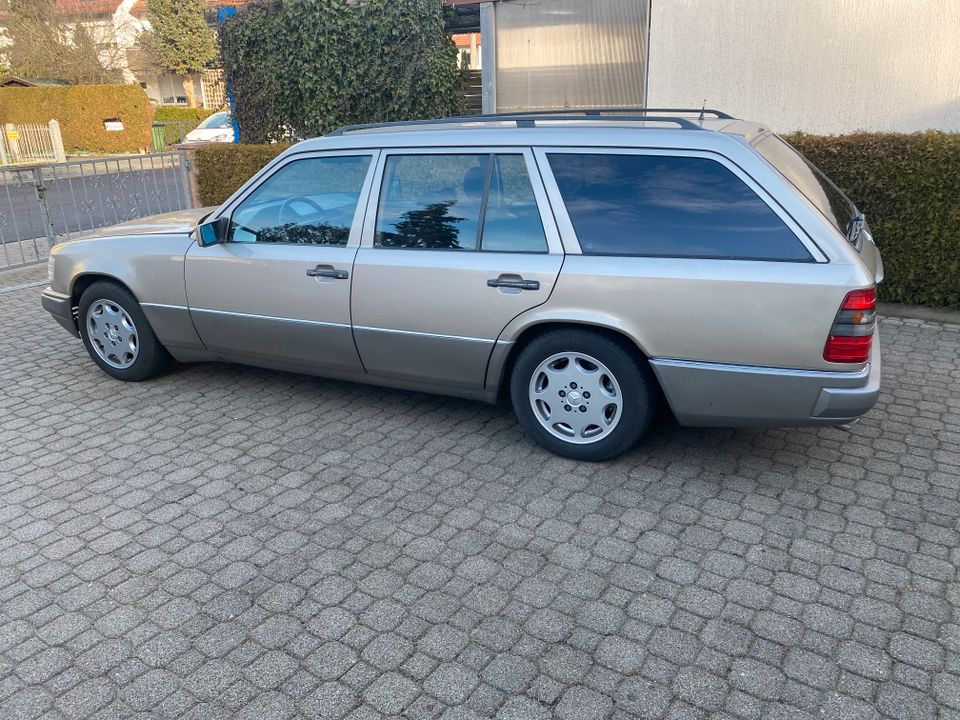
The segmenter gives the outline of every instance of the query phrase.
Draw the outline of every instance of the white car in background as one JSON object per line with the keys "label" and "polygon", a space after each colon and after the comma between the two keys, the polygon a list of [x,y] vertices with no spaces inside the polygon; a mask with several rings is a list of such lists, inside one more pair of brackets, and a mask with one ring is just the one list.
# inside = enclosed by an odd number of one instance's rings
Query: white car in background
{"label": "white car in background", "polygon": [[185,143],[218,142],[231,143],[235,141],[233,122],[229,112],[224,111],[212,114],[200,123],[199,126],[187,133],[184,139]]}

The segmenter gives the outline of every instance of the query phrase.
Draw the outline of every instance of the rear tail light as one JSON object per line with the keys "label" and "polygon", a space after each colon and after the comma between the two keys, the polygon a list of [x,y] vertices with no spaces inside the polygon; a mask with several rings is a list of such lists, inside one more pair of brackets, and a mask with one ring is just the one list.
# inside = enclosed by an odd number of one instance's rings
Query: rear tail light
{"label": "rear tail light", "polygon": [[863,363],[869,360],[875,326],[876,292],[875,287],[865,289],[855,290],[847,294],[836,317],[824,349],[823,358],[829,362],[846,363]]}

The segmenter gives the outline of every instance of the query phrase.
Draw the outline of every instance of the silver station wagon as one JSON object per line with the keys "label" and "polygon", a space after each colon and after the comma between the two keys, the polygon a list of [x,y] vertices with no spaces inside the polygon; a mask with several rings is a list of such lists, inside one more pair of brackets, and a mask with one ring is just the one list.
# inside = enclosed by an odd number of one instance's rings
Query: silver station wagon
{"label": "silver station wagon", "polygon": [[523,430],[547,449],[572,458],[600,461],[626,451],[650,428],[658,402],[665,401],[681,425],[846,425],[870,409],[879,394],[880,354],[875,327],[875,286],[882,278],[882,263],[864,218],[834,184],[768,128],[715,111],[642,111],[503,115],[350,127],[292,146],[220,206],[131,222],[52,249],[43,306],[85,345],[94,362],[115,379],[137,381],[155,376],[174,358],[182,362],[227,361],[493,402],[509,397]]}

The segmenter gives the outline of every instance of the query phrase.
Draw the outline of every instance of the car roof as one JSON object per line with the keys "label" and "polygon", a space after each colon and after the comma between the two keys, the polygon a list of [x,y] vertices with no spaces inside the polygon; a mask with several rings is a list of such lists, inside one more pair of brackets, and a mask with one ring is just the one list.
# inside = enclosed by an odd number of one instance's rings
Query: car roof
{"label": "car roof", "polygon": [[679,118],[634,119],[611,116],[600,118],[581,117],[531,116],[506,117],[489,116],[482,118],[430,120],[344,128],[326,136],[304,140],[291,148],[291,152],[302,152],[343,149],[418,148],[569,145],[575,146],[657,147],[712,150],[733,140],[750,143],[769,130],[760,123],[730,118],[683,118],[683,124],[678,124]]}

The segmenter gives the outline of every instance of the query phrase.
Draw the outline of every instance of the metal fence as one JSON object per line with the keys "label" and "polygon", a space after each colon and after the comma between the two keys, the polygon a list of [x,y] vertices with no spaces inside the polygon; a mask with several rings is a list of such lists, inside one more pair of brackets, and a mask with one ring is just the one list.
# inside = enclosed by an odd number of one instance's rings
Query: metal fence
{"label": "metal fence", "polygon": [[14,124],[10,123],[3,125],[0,135],[0,165],[12,165],[42,162],[64,162],[65,157],[59,124],[55,119],[46,124]]}
{"label": "metal fence", "polygon": [[99,228],[146,216],[190,207],[186,162],[182,152],[172,152],[112,158],[74,161],[17,168],[0,168],[0,270],[44,261],[53,245],[59,242],[84,236]]}

